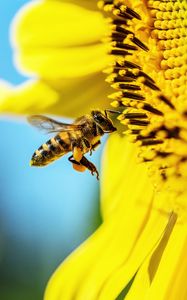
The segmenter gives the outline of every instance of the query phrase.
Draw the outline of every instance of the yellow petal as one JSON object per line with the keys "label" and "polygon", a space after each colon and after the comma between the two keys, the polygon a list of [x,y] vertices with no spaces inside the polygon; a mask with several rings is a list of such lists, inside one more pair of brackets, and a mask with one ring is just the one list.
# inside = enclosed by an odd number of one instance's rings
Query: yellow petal
{"label": "yellow petal", "polygon": [[0,91],[1,95],[0,100],[0,112],[14,114],[41,112],[45,110],[46,108],[51,106],[55,104],[58,100],[59,96],[57,92],[48,85],[41,81],[34,81],[30,80],[16,87],[11,86],[2,81],[0,84]]}
{"label": "yellow petal", "polygon": [[[175,231],[176,227],[177,216],[175,213],[171,213],[169,218],[168,223],[160,239],[159,243],[157,243],[151,252],[143,263],[140,267],[138,271],[131,287],[125,299],[130,300],[141,298],[139,299],[144,300],[152,299],[154,298],[149,298],[149,293],[152,282],[154,282],[154,279],[157,275],[157,271],[159,267],[160,262],[164,253],[165,250],[166,252],[168,242],[169,240],[172,236]],[[155,294],[155,299],[160,300],[159,296],[157,291]]]}
{"label": "yellow petal", "polygon": [[187,271],[186,262],[187,238],[187,224],[183,224],[177,223],[173,231],[163,255],[157,272],[150,289],[147,294],[146,300],[152,299],[155,300],[165,300],[169,299],[173,300],[178,299],[185,300],[187,295],[186,280]]}
{"label": "yellow petal", "polygon": [[149,265],[149,260],[146,260],[143,264],[138,271],[131,287],[124,299],[127,300],[133,300],[138,299],[145,300],[146,295],[146,291],[149,289],[150,285],[148,269]]}
{"label": "yellow petal", "polygon": [[180,257],[178,254],[178,257],[176,267],[172,275],[172,278],[168,286],[168,289],[164,299],[169,299],[173,300],[178,299],[187,299],[187,288],[186,284],[187,270],[187,258],[186,254],[187,250],[187,240],[185,240],[182,251],[181,250]]}
{"label": "yellow petal", "polygon": [[[84,7],[91,10],[98,10],[97,2],[99,1],[95,0],[88,0],[90,1],[86,0],[66,0],[66,2],[71,3],[77,4],[78,5],[82,7]],[[50,0],[44,0],[47,1],[52,1]],[[59,1],[63,1],[65,0],[61,0]]]}
{"label": "yellow petal", "polygon": [[14,34],[12,38],[15,44],[18,48],[41,47],[67,47],[78,46],[100,42],[100,40],[108,31],[108,26],[104,18],[100,12],[91,11],[75,4],[64,1],[58,1],[54,0],[43,1],[37,0],[39,1],[34,1],[24,6],[18,13],[12,25]]}
{"label": "yellow petal", "polygon": [[110,57],[106,55],[107,49],[106,45],[102,44],[97,44],[95,45],[78,47],[66,48],[55,47],[51,48],[22,48],[19,53],[16,59],[16,63],[24,74],[32,76],[38,73],[41,77],[53,79],[58,78],[72,78],[76,77],[89,75],[96,72],[100,71],[111,61]]}
{"label": "yellow petal", "polygon": [[82,76],[102,70],[112,59],[107,55],[108,45],[100,43],[101,38],[107,34],[108,30],[108,25],[100,12],[93,11],[86,9],[74,4],[60,1],[35,1],[30,4],[25,6],[18,14],[12,26],[12,30],[13,43],[16,50],[15,59],[16,63],[24,73],[31,75],[36,74],[46,78],[57,78]]}
{"label": "yellow petal", "polygon": [[[169,299],[174,300],[176,299],[185,300],[187,295],[186,283],[187,267],[186,251],[187,249],[187,226],[186,221],[181,214],[172,213],[173,219],[173,227],[171,222],[163,237],[158,245],[145,261],[138,272],[131,288],[125,299],[132,300],[140,298],[143,300],[165,300]],[[180,195],[175,197],[182,202],[181,196],[186,200],[186,195]]]}
{"label": "yellow petal", "polygon": [[152,183],[149,178],[147,172],[147,165],[137,162],[137,147],[133,144],[128,141],[125,137],[118,134],[113,134],[109,139],[105,151],[103,155],[103,161],[101,197],[102,213],[104,219],[111,215],[116,210],[123,210],[124,212],[129,210],[133,210],[134,205],[136,205],[136,209],[144,208],[150,205],[151,200],[153,196],[153,188]]}
{"label": "yellow petal", "polygon": [[78,117],[79,115],[83,115],[90,112],[90,109],[97,107],[103,109],[107,107],[107,94],[109,90],[107,85],[104,84],[104,75],[101,73],[94,75],[80,78],[61,80],[50,81],[38,80],[30,80],[18,86],[13,86],[9,85],[5,82],[1,81],[0,86],[0,113],[21,114],[43,114],[45,113],[63,116],[74,117]]}
{"label": "yellow petal", "polygon": [[49,112],[52,114],[70,116],[76,118],[81,115],[91,112],[89,111],[96,108],[102,109],[106,109],[108,106],[108,101],[107,96],[109,92],[109,87],[104,81],[104,74],[100,73],[97,73],[92,75],[84,77],[51,81],[51,80],[46,81],[49,85],[55,89],[59,94],[59,101],[52,107],[51,107]]}
{"label": "yellow petal", "polygon": [[[102,287],[100,295],[99,300],[103,300],[107,299],[109,300],[116,299],[124,288],[128,284],[130,280],[138,270],[144,261],[148,254],[152,252],[156,245],[159,243],[167,225],[169,216],[162,215],[157,211],[152,210],[150,214],[147,214],[147,218],[145,218],[140,221],[140,216],[138,212],[134,213],[129,211],[130,216],[128,220],[123,223],[127,223],[124,227],[123,237],[121,235],[121,243],[124,243],[123,255],[123,260],[121,260],[121,264],[116,266],[116,268],[105,281]],[[112,254],[117,256],[120,254],[117,250]],[[127,216],[125,213],[124,217],[126,220]],[[113,260],[112,255],[111,257],[109,261]],[[139,222],[136,220],[139,219]]]}
{"label": "yellow petal", "polygon": [[[62,299],[66,300],[75,299],[87,299],[88,295],[90,300],[93,299],[111,300],[115,299],[134,274],[151,248],[157,241],[166,225],[166,218],[159,219],[158,215],[154,215],[144,232],[142,238],[142,243],[137,243],[137,247],[131,258],[131,253],[136,243],[142,224],[141,216],[136,212],[132,217],[127,230],[124,220],[122,213],[114,216],[103,224],[98,231],[60,266],[51,278],[46,291],[45,299],[48,300]],[[135,225],[137,229],[135,232]]]}

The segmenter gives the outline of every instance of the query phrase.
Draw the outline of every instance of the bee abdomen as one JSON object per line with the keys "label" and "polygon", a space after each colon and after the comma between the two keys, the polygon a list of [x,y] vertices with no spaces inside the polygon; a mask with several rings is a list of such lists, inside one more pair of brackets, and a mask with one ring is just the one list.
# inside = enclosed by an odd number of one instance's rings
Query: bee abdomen
{"label": "bee abdomen", "polygon": [[52,161],[54,160],[54,156],[51,150],[47,149],[48,146],[45,144],[44,144],[36,150],[33,155],[30,164],[33,166],[44,166],[48,164]]}
{"label": "bee abdomen", "polygon": [[64,133],[59,134],[54,137],[55,144],[59,147],[59,150],[60,148],[62,152],[66,153],[70,151],[71,151],[71,143],[69,134],[66,132],[62,132]]}
{"label": "bee abdomen", "polygon": [[69,143],[68,143],[59,136],[61,135],[58,135],[48,141],[36,150],[33,155],[30,163],[32,167],[33,166],[44,166],[48,164],[62,156],[66,153],[70,151],[70,147]]}

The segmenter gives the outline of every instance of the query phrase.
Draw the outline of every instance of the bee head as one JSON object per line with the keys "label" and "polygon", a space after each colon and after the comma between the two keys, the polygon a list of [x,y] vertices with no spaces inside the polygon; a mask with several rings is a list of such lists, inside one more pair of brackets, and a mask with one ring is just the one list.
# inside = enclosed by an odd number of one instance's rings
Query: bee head
{"label": "bee head", "polygon": [[109,133],[113,132],[117,130],[113,125],[112,121],[109,119],[105,111],[105,113],[104,113],[98,110],[95,110],[91,112],[91,114],[96,124],[102,129],[104,133]]}

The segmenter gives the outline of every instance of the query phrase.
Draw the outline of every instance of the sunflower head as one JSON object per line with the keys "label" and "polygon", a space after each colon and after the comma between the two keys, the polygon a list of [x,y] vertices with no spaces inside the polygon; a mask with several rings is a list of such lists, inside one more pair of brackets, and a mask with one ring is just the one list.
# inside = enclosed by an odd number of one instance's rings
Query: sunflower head
{"label": "sunflower head", "polygon": [[133,1],[115,0],[113,1],[98,1],[99,8],[103,10],[110,27],[110,33],[106,41],[110,44],[110,54],[115,59],[112,63],[105,71],[108,75],[106,80],[115,91],[115,92],[108,97],[112,100],[111,105],[122,112],[117,118],[124,126],[124,133],[131,136],[131,140],[139,146],[139,152],[138,156],[140,161],[147,162],[156,189],[165,188],[179,193],[185,189],[187,177],[187,132],[187,111],[186,107],[187,87],[187,44],[186,15],[187,5],[186,1],[149,1],[145,3],[141,1]]}

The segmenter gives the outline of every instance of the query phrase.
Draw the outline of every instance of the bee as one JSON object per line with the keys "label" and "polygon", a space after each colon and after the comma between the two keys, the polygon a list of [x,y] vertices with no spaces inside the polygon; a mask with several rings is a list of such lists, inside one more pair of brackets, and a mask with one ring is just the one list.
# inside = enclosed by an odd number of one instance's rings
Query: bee
{"label": "bee", "polygon": [[92,175],[96,175],[97,179],[99,179],[99,174],[97,169],[93,163],[87,159],[84,155],[89,152],[91,156],[93,150],[94,150],[101,144],[100,140],[102,136],[106,133],[111,133],[117,130],[108,116],[108,112],[114,113],[117,111],[110,110],[106,110],[103,112],[99,110],[92,110],[91,113],[78,118],[71,124],[63,123],[42,115],[32,115],[28,117],[28,122],[39,129],[47,132],[48,133],[58,133],[42,145],[35,151],[31,159],[30,164],[32,166],[36,166],[40,167],[45,166],[54,161],[58,159],[67,153],[72,152],[72,155],[67,159],[73,164],[73,168],[77,171],[84,172],[87,168],[91,173]]}

